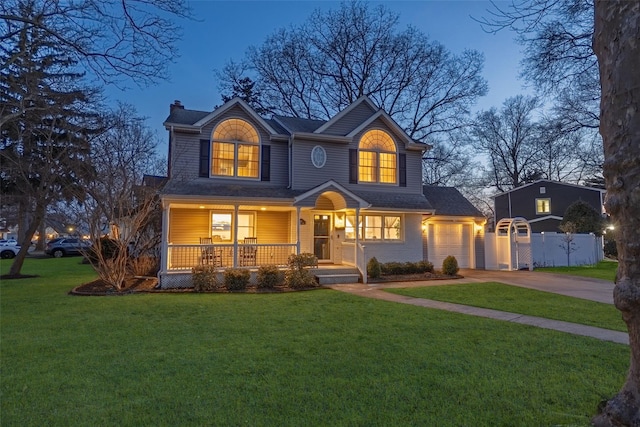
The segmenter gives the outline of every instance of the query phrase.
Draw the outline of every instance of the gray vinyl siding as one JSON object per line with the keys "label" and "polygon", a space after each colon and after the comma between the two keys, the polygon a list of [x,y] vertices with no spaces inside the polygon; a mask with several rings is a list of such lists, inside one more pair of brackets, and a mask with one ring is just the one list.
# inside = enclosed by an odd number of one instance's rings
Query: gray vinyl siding
{"label": "gray vinyl siding", "polygon": [[[413,151],[406,151],[402,143],[398,143],[399,138],[394,136],[399,153],[406,153],[407,165],[407,186],[391,185],[369,183],[349,184],[349,149],[357,149],[361,133],[350,143],[333,143],[299,140],[295,140],[293,148],[293,189],[310,189],[332,179],[350,190],[359,190],[415,194],[422,194],[422,157],[421,152]],[[320,145],[325,149],[327,156],[326,164],[321,168],[316,168],[311,161],[311,151],[315,145]],[[373,127],[388,130],[382,123],[376,123]]]}
{"label": "gray vinyl siding", "polygon": [[[266,185],[287,187],[288,183],[288,150],[287,143],[270,141],[270,134],[257,123],[239,107],[234,107],[201,128],[201,133],[182,133],[174,130],[174,137],[172,149],[172,178],[191,179],[198,177],[200,139],[211,139],[212,133],[217,124],[228,118],[241,118],[252,124],[258,132],[262,144],[271,145],[271,153],[270,181],[262,183]],[[224,184],[250,182],[260,184],[259,179],[226,178],[211,177]]]}
{"label": "gray vinyl siding", "polygon": [[387,242],[383,241],[379,242],[369,241],[364,242],[366,248],[365,253],[367,261],[375,256],[379,262],[415,262],[423,260],[423,244],[421,228],[422,218],[422,214],[404,214],[404,241],[398,242]]}
{"label": "gray vinyl siding", "polygon": [[339,135],[343,136],[348,134],[359,126],[376,112],[366,102],[362,102],[331,126],[324,131],[323,134],[332,135]]}

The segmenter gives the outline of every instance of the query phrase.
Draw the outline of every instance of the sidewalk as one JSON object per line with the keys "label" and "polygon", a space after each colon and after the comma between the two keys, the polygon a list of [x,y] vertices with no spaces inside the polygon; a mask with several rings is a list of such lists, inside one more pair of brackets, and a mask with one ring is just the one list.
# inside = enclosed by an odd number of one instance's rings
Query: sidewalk
{"label": "sidewalk", "polygon": [[622,344],[629,345],[629,338],[627,333],[578,324],[507,312],[425,299],[409,297],[385,292],[384,288],[392,288],[423,286],[436,286],[449,284],[494,281],[512,285],[526,287],[601,302],[612,303],[612,296],[613,284],[602,280],[547,273],[531,272],[508,272],[465,270],[463,274],[466,278],[454,280],[411,282],[400,282],[366,285],[360,284],[341,284],[328,286],[333,289],[359,296],[406,304],[454,312],[522,324],[574,334]]}

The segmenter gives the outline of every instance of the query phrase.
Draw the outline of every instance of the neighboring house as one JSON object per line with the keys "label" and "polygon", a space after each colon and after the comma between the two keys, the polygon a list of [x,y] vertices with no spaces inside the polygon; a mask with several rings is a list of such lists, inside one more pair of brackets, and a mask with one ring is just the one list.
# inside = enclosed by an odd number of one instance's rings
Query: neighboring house
{"label": "neighboring house", "polygon": [[603,213],[604,189],[594,188],[548,180],[539,180],[493,196],[496,220],[507,218],[523,217],[528,220],[532,232],[561,232],[558,227],[567,208],[578,199],[590,204],[597,212]]}
{"label": "neighboring house", "polygon": [[[162,287],[191,286],[191,268],[202,263],[209,263],[221,268],[272,265],[285,266],[290,254],[311,253],[316,255],[320,264],[342,265],[357,269],[366,282],[366,262],[374,256],[381,262],[438,259],[443,256],[438,245],[430,246],[424,243],[441,231],[449,242],[451,233],[458,233],[469,248],[473,246],[475,227],[468,233],[465,225],[475,223],[477,212],[447,215],[443,220],[461,226],[455,230],[440,226],[437,211],[423,194],[421,182],[422,153],[430,146],[413,140],[382,110],[375,106],[369,98],[362,97],[328,121],[323,121],[277,116],[267,119],[261,117],[241,99],[235,98],[211,112],[187,110],[176,100],[164,125],[169,132],[169,179],[161,192],[163,215],[162,258],[160,281]],[[476,251],[470,250],[468,259],[461,260],[464,267],[476,267]]]}

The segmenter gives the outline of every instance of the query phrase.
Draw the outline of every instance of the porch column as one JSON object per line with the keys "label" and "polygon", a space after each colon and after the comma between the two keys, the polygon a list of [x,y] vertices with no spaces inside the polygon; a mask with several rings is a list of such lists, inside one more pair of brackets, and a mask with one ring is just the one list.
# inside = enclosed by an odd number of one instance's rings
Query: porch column
{"label": "porch column", "polygon": [[300,213],[301,209],[298,205],[296,208],[296,254],[300,254],[301,249],[300,238]]}
{"label": "porch column", "polygon": [[234,254],[233,259],[233,267],[237,269],[238,263],[238,218],[239,206],[235,203],[234,208],[233,229],[234,243],[233,250]]}
{"label": "porch column", "polygon": [[169,267],[169,249],[168,245],[169,223],[169,219],[170,207],[167,203],[167,205],[163,205],[162,214],[161,256],[161,267],[159,273],[163,273],[168,271]]}
{"label": "porch column", "polygon": [[358,262],[359,246],[359,233],[360,229],[359,216],[359,207],[356,207],[355,214],[355,233],[354,258],[356,266],[356,268],[359,264]]}

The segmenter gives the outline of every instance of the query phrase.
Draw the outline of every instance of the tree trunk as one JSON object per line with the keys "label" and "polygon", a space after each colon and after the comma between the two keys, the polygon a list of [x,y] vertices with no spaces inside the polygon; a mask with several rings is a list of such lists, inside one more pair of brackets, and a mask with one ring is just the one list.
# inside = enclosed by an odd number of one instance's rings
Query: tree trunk
{"label": "tree trunk", "polygon": [[[12,263],[9,273],[10,276],[19,276],[31,242],[30,237],[19,241],[21,245],[21,248]],[[37,200],[34,214],[28,217],[32,220],[28,224],[24,221],[26,228],[24,234],[26,236],[32,236],[35,232],[38,226],[43,220],[46,207],[42,202],[38,201]]]}
{"label": "tree trunk", "polygon": [[609,400],[601,413],[592,420],[596,426],[640,426],[640,2],[636,0],[595,0],[595,23],[594,50],[598,58],[601,86],[600,132],[603,138],[605,159],[604,172],[607,194],[605,207],[620,231],[617,244],[619,263],[614,294],[614,305],[621,311],[628,328],[631,354],[629,371],[625,382],[619,393]]}

